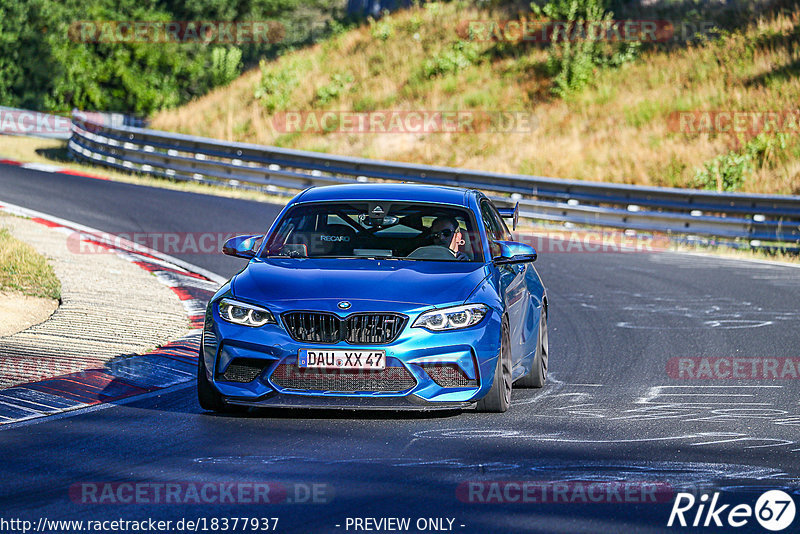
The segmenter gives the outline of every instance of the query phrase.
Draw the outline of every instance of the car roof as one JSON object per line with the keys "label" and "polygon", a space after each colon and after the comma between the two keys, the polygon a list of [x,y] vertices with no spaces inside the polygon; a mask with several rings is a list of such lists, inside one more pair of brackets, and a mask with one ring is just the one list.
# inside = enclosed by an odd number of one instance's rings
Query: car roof
{"label": "car roof", "polygon": [[472,191],[467,189],[454,187],[403,183],[358,183],[316,187],[309,188],[298,197],[294,202],[344,201],[359,200],[403,201],[412,202],[431,202],[464,206],[469,206],[468,198]]}

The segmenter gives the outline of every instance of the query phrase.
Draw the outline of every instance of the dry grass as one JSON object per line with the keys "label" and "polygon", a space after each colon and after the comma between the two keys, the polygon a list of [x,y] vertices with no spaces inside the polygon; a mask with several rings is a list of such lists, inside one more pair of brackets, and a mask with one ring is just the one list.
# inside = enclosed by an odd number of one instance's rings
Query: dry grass
{"label": "dry grass", "polygon": [[[227,87],[215,91],[179,109],[161,112],[152,123],[157,128],[219,138],[366,157],[579,179],[681,187],[692,186],[695,170],[708,160],[739,146],[737,141],[725,135],[687,135],[670,131],[666,120],[671,112],[686,110],[795,110],[800,99],[800,77],[794,75],[800,56],[796,35],[800,29],[797,14],[766,16],[752,21],[745,29],[713,41],[688,46],[658,47],[644,52],[638,60],[619,69],[599,71],[591,87],[566,100],[550,97],[548,78],[542,73],[547,51],[533,47],[511,47],[511,51],[498,50],[488,43],[477,43],[482,60],[456,72],[427,79],[419,75],[421,64],[458,40],[456,29],[459,22],[494,16],[456,2],[398,12],[378,23],[390,28],[386,40],[377,39],[378,28],[365,25],[314,46],[284,56],[264,67],[267,74],[295,76],[297,83],[277,110],[527,110],[536,114],[537,126],[533,133],[427,134],[286,134],[275,130],[272,114],[255,95],[263,75],[255,68]],[[774,167],[759,169],[743,186],[744,192],[800,193],[800,142],[793,135],[787,159]],[[337,98],[321,101],[317,95],[337,75],[352,77]]]}

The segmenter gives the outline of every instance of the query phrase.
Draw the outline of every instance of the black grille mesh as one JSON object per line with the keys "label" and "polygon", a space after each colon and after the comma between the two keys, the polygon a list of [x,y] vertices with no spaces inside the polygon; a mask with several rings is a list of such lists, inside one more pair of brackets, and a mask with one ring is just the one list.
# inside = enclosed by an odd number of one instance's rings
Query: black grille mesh
{"label": "black grille mesh", "polygon": [[346,323],[346,342],[353,344],[380,344],[392,342],[400,332],[405,323],[405,317],[393,314],[355,314],[347,318]]}
{"label": "black grille mesh", "polygon": [[336,315],[324,313],[300,312],[291,312],[283,316],[285,325],[288,331],[293,338],[298,341],[321,343],[333,343],[338,342],[341,338],[341,320]]}
{"label": "black grille mesh", "polygon": [[335,343],[343,340],[351,344],[384,344],[393,342],[399,335],[406,322],[406,317],[398,314],[386,313],[361,313],[351,315],[344,320],[333,314],[317,312],[291,312],[283,315],[284,323],[291,337],[297,341],[320,343]]}
{"label": "black grille mesh", "polygon": [[280,364],[271,376],[272,381],[280,387],[290,389],[345,392],[400,392],[413,388],[416,384],[414,377],[403,367],[389,367],[378,371],[334,369],[302,369],[290,364]]}
{"label": "black grille mesh", "polygon": [[263,370],[268,363],[260,360],[241,358],[236,358],[230,363],[225,372],[221,376],[223,380],[231,382],[249,383],[253,381]]}
{"label": "black grille mesh", "polygon": [[477,380],[471,380],[455,365],[450,364],[448,365],[427,365],[423,367],[427,374],[439,385],[443,387],[477,387]]}

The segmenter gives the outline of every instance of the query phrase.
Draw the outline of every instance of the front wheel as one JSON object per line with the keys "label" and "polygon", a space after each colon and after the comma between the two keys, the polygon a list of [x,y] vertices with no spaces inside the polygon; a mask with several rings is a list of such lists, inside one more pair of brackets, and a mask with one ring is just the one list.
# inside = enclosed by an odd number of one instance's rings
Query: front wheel
{"label": "front wheel", "polygon": [[547,380],[548,366],[549,346],[546,309],[543,307],[541,312],[536,353],[535,354],[531,369],[528,373],[518,380],[517,384],[522,387],[531,388],[540,388],[544,386]]}
{"label": "front wheel", "polygon": [[209,381],[207,377],[204,359],[201,348],[198,364],[197,387],[198,400],[200,405],[204,410],[222,413],[239,413],[247,411],[247,407],[236,406],[230,405],[224,402],[224,398]]}
{"label": "front wheel", "polygon": [[477,402],[477,408],[478,412],[499,413],[505,412],[509,408],[512,386],[512,379],[509,330],[507,321],[504,317],[502,328],[500,352],[497,359],[497,363],[491,388],[488,394]]}
{"label": "front wheel", "polygon": [[207,377],[206,368],[201,348],[201,353],[199,356],[197,382],[197,391],[199,404],[205,410],[219,412],[225,411],[225,404],[221,395],[213,386],[209,381]]}

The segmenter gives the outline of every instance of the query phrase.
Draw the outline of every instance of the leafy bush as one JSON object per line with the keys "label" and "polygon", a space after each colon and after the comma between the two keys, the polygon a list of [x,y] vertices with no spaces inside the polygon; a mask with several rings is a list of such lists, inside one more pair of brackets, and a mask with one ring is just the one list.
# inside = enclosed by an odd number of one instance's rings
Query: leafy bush
{"label": "leafy bush", "polygon": [[731,152],[719,156],[705,163],[703,168],[696,170],[695,185],[703,189],[721,191],[736,191],[741,187],[745,180],[754,170],[752,160],[748,154],[742,154],[735,152]]}
{"label": "leafy bush", "polygon": [[401,30],[408,34],[412,35],[419,31],[423,27],[424,23],[423,19],[418,10],[412,12],[411,16],[404,21],[401,26]]}
{"label": "leafy bush", "polygon": [[390,16],[386,15],[377,22],[371,18],[369,19],[371,36],[375,39],[381,41],[386,41],[392,36],[394,29],[393,23]]}
{"label": "leafy bush", "polygon": [[748,155],[756,162],[757,166],[773,168],[786,158],[786,151],[790,134],[780,132],[773,136],[765,133],[760,134],[747,143],[745,150]]}
{"label": "leafy bush", "polygon": [[332,77],[330,83],[317,89],[316,94],[316,101],[321,105],[325,105],[339,98],[340,95],[345,92],[347,86],[353,83],[354,79],[351,74],[336,73]]}
{"label": "leafy bush", "polygon": [[277,110],[285,110],[290,100],[291,94],[294,89],[299,83],[299,81],[294,70],[289,68],[279,69],[270,69],[266,61],[262,60],[260,64],[260,68],[262,73],[261,81],[255,92],[255,97],[261,101],[267,111],[271,113]]}
{"label": "leafy bush", "polygon": [[457,72],[477,62],[480,56],[480,52],[475,43],[468,41],[459,40],[446,47],[432,57],[425,60],[422,65],[422,77],[428,78]]}
{"label": "leafy bush", "polygon": [[597,67],[617,67],[635,59],[640,43],[636,42],[613,43],[602,39],[579,39],[571,40],[563,34],[570,35],[587,22],[605,24],[613,22],[613,13],[607,7],[603,0],[549,0],[543,7],[534,2],[530,5],[535,14],[548,17],[552,21],[567,22],[567,32],[554,32],[550,46],[547,67],[553,79],[553,92],[561,96],[577,91],[589,83]]}
{"label": "leafy bush", "polygon": [[240,71],[242,52],[239,48],[235,47],[226,48],[224,47],[217,47],[212,50],[211,61],[211,79],[213,84],[218,86],[227,85],[239,75]]}
{"label": "leafy bush", "polygon": [[741,151],[732,151],[714,158],[703,165],[695,174],[694,185],[703,189],[721,191],[738,191],[746,180],[756,169],[766,167],[773,167],[785,157],[788,135],[782,132],[774,136],[763,133],[746,143]]}

